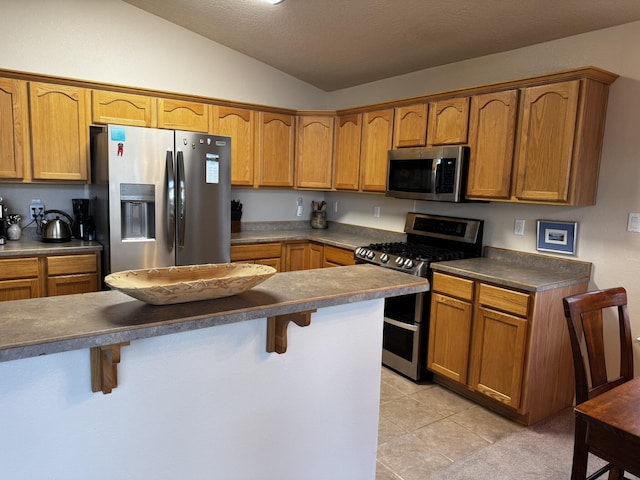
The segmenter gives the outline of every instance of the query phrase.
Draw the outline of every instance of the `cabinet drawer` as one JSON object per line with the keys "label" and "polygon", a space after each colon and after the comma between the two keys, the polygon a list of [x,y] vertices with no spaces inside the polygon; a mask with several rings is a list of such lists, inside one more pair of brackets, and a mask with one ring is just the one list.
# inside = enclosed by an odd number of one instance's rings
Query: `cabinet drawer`
{"label": "cabinet drawer", "polygon": [[479,304],[524,317],[528,317],[529,295],[527,294],[502,288],[485,284],[480,284]]}
{"label": "cabinet drawer", "polygon": [[250,260],[266,258],[281,258],[281,243],[262,243],[260,244],[235,245],[231,246],[231,260],[234,261]]}
{"label": "cabinet drawer", "polygon": [[58,275],[63,275],[83,273],[92,273],[97,272],[97,262],[95,254],[90,254],[88,255],[75,255],[55,256],[47,257],[48,274],[49,276]]}
{"label": "cabinet drawer", "polygon": [[354,265],[355,263],[354,255],[353,251],[341,248],[325,245],[324,250],[324,261],[334,264],[343,265]]}
{"label": "cabinet drawer", "polygon": [[432,286],[432,290],[435,291],[459,298],[471,301],[473,298],[473,291],[474,281],[462,278],[434,272],[433,275]]}
{"label": "cabinet drawer", "polygon": [[0,280],[23,278],[38,278],[38,260],[36,256],[32,258],[4,259],[0,260]]}

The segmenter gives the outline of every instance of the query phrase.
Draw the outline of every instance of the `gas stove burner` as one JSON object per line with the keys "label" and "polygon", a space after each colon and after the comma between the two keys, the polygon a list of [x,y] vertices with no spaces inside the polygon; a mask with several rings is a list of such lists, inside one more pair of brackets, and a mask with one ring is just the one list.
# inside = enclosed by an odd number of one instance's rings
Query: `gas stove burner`
{"label": "gas stove burner", "polygon": [[407,242],[372,243],[367,246],[357,248],[354,255],[357,260],[399,270],[424,277],[428,276],[430,262],[434,262],[461,259],[479,256],[482,243],[482,221],[449,217],[438,217],[425,214],[409,213],[407,219],[405,230],[407,234]]}

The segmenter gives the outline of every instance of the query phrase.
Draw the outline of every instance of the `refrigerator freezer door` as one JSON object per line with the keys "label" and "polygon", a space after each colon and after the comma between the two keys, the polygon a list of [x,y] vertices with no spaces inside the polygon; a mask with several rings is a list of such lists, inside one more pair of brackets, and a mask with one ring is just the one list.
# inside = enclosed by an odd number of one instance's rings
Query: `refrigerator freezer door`
{"label": "refrigerator freezer door", "polygon": [[171,266],[175,264],[175,252],[167,238],[168,218],[166,207],[168,200],[166,186],[169,182],[166,176],[168,151],[173,151],[174,144],[173,131],[110,125],[107,129],[108,164],[109,174],[110,272],[133,269]]}
{"label": "refrigerator freezer door", "polygon": [[230,261],[230,212],[231,208],[230,163],[230,138],[189,132],[176,131],[176,158],[181,158],[182,162],[178,161],[177,176],[177,185],[183,185],[183,189],[178,188],[176,193],[177,205],[176,217],[177,225],[176,265],[184,265],[210,263],[225,263]]}

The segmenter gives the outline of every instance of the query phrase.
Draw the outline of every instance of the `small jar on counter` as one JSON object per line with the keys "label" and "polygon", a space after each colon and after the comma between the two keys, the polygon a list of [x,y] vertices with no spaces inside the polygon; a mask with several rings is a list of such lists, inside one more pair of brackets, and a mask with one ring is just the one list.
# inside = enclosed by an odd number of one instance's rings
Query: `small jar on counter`
{"label": "small jar on counter", "polygon": [[311,227],[314,229],[327,229],[327,212],[323,210],[324,211],[311,211]]}

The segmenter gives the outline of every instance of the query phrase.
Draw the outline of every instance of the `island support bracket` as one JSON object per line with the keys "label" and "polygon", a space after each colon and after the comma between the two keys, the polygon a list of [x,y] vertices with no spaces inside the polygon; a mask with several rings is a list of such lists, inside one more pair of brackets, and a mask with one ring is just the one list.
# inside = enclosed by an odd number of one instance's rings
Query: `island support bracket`
{"label": "island support bracket", "polygon": [[315,308],[314,310],[307,311],[270,317],[267,318],[267,342],[266,351],[270,353],[274,352],[280,354],[286,353],[287,348],[287,329],[289,322],[293,322],[300,327],[304,327],[310,325],[312,313],[316,312]]}
{"label": "island support bracket", "polygon": [[120,363],[121,355],[120,350],[122,346],[128,346],[130,342],[91,348],[90,353],[92,391],[97,392],[102,391],[103,394],[110,394],[112,390],[118,386],[117,373],[117,364]]}

